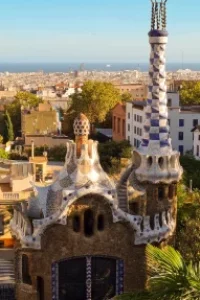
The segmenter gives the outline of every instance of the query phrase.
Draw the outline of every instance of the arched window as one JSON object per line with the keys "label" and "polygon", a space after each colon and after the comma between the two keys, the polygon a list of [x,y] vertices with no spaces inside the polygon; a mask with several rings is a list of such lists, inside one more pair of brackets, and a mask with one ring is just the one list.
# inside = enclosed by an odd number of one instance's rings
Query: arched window
{"label": "arched window", "polygon": [[138,214],[139,212],[139,204],[136,202],[131,202],[130,201],[129,206],[130,213],[134,214]]}
{"label": "arched window", "polygon": [[161,201],[163,200],[164,196],[164,187],[158,187],[158,200]]}
{"label": "arched window", "polygon": [[159,213],[159,222],[161,228],[163,226],[162,217],[162,213]]}
{"label": "arched window", "polygon": [[80,217],[77,215],[76,214],[73,218],[73,230],[76,232],[80,232]]}
{"label": "arched window", "polygon": [[2,215],[0,215],[0,235],[4,235],[4,216]]}
{"label": "arched window", "polygon": [[91,209],[87,209],[84,214],[84,230],[85,236],[89,237],[93,235],[94,231],[94,218],[93,213]]}
{"label": "arched window", "polygon": [[153,163],[153,158],[150,156],[148,159],[148,165],[150,168]]}
{"label": "arched window", "polygon": [[174,186],[172,185],[169,186],[169,191],[168,195],[169,199],[173,199],[174,195]]}
{"label": "arched window", "polygon": [[44,280],[43,278],[38,276],[37,279],[37,286],[38,296],[38,300],[44,300]]}
{"label": "arched window", "polygon": [[175,184],[174,189],[174,196],[177,196],[177,184]]}
{"label": "arched window", "polygon": [[176,157],[177,156],[173,155],[170,160],[171,166],[173,168],[175,168],[176,161]]}
{"label": "arched window", "polygon": [[144,229],[144,221],[143,218],[140,224],[140,228],[143,233]]}
{"label": "arched window", "polygon": [[32,284],[31,277],[29,273],[29,259],[27,255],[23,254],[22,257],[22,277],[23,283],[30,284],[30,285]]}
{"label": "arched window", "polygon": [[150,227],[153,231],[155,227],[154,216],[155,215],[151,215],[150,218]]}
{"label": "arched window", "polygon": [[104,217],[102,214],[98,216],[97,225],[97,227],[99,231],[103,231],[105,226],[104,221]]}
{"label": "arched window", "polygon": [[161,156],[158,160],[159,167],[162,169],[164,169],[164,158],[162,157]]}

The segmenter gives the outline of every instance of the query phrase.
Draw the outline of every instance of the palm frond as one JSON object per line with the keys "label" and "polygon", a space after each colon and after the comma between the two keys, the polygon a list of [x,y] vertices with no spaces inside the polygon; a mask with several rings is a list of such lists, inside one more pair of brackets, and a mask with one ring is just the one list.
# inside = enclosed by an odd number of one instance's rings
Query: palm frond
{"label": "palm frond", "polygon": [[185,291],[189,288],[189,284],[187,276],[188,272],[187,267],[180,253],[171,247],[167,247],[162,250],[158,248],[151,245],[148,245],[146,249],[147,260],[148,268],[149,266],[151,276],[149,280],[150,290],[154,296],[154,299],[170,300],[171,299],[176,300],[180,300]]}
{"label": "palm frond", "polygon": [[141,292],[129,293],[127,293],[116,297],[112,300],[148,300],[152,299],[150,293],[146,291]]}

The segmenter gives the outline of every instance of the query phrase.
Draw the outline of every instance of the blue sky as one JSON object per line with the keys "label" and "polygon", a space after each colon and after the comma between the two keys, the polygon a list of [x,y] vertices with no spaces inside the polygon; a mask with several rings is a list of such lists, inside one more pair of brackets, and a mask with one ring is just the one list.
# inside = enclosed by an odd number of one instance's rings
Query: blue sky
{"label": "blue sky", "polygon": [[[57,0],[8,0],[0,2],[0,62],[112,62],[147,62],[149,54],[149,50],[147,33],[150,27],[150,0]],[[200,8],[200,0],[168,0],[168,29],[170,34],[167,54],[169,62],[180,62],[184,56],[184,62],[200,62],[200,20],[199,16]]]}

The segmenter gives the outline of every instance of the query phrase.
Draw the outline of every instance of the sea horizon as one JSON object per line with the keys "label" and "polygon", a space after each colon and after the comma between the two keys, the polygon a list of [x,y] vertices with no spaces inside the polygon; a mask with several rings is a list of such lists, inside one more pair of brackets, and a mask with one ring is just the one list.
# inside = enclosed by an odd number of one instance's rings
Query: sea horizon
{"label": "sea horizon", "polygon": [[[149,68],[149,63],[124,62],[90,62],[86,63],[72,62],[0,62],[0,73],[5,72],[13,73],[32,72],[37,72],[42,71],[46,73],[60,72],[63,73],[73,71],[85,70],[88,71],[108,71],[112,72],[116,71],[137,70],[143,72],[147,72]],[[200,63],[184,63],[168,62],[167,65],[167,71],[176,71],[182,69],[189,69],[193,71],[200,71]]]}

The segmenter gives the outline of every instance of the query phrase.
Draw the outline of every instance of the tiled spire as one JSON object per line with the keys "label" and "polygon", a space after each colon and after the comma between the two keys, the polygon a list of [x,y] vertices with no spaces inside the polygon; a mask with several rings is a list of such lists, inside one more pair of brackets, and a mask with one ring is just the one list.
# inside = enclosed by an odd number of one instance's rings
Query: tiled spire
{"label": "tiled spire", "polygon": [[166,24],[166,1],[162,2],[152,1],[152,19],[151,30],[149,33],[149,40],[151,47],[150,63],[149,74],[149,90],[147,104],[145,108],[145,120],[143,137],[140,149],[144,152],[161,152],[165,149],[168,151],[171,146],[171,142],[169,136],[168,116],[167,99],[167,91],[166,78],[165,63],[166,65],[165,53],[166,45],[168,41],[168,33],[165,28]]}

